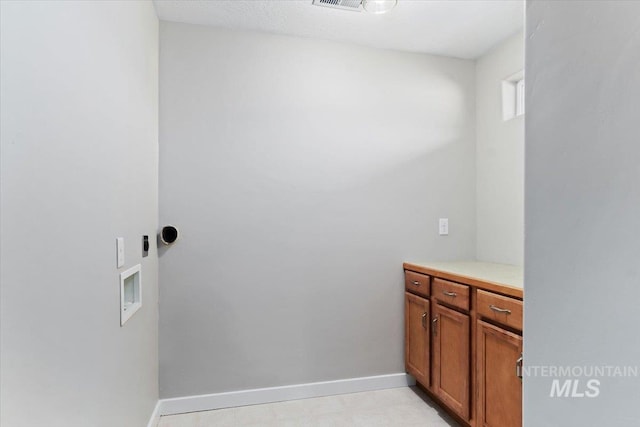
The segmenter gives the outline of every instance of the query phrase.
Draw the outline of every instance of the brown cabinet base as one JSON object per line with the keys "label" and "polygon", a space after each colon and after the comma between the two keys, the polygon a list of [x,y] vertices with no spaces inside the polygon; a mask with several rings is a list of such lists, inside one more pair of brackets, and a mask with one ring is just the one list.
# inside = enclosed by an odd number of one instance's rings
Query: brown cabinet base
{"label": "brown cabinet base", "polygon": [[419,388],[463,427],[518,427],[522,425],[522,385],[515,368],[522,351],[522,301],[508,289],[503,290],[495,283],[484,289],[481,280],[464,277],[457,284],[456,277],[449,273],[443,278],[438,277],[438,271],[429,270],[430,281],[415,280],[415,273],[407,272],[406,286],[405,301],[405,359],[407,372],[415,377]]}
{"label": "brown cabinet base", "polygon": [[470,420],[470,391],[471,387],[470,362],[470,325],[469,315],[461,313],[438,304],[433,303],[433,348],[432,352],[433,370],[433,391],[443,403],[465,420]]}
{"label": "brown cabinet base", "polygon": [[426,384],[430,384],[430,339],[429,326],[431,313],[429,307],[430,301],[424,298],[407,292],[405,295],[405,366],[407,373],[415,377],[417,381]]}
{"label": "brown cabinet base", "polygon": [[447,406],[447,404],[440,399],[432,391],[419,382],[416,382],[416,387],[422,391],[445,412],[459,424],[463,427],[474,427],[469,421],[462,419],[457,413]]}
{"label": "brown cabinet base", "polygon": [[482,427],[522,427],[522,386],[521,381],[514,373],[516,369],[515,363],[522,352],[522,337],[486,322],[479,320],[477,324],[477,355],[478,401],[478,424]]}

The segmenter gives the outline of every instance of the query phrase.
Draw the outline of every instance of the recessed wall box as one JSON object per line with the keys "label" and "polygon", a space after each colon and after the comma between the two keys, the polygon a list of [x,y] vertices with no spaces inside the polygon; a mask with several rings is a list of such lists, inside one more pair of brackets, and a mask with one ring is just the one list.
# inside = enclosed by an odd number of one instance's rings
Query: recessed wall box
{"label": "recessed wall box", "polygon": [[120,276],[120,296],[121,318],[121,326],[123,326],[128,319],[142,307],[142,294],[141,287],[142,283],[141,278],[141,265],[139,264],[119,274]]}

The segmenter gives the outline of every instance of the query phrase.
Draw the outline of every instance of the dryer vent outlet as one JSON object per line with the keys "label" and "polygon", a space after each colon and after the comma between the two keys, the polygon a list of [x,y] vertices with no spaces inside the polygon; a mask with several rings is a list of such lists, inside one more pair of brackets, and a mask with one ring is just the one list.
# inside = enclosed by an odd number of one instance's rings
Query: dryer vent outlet
{"label": "dryer vent outlet", "polygon": [[170,225],[165,225],[162,229],[160,233],[160,241],[165,245],[169,245],[174,243],[178,239],[179,235],[178,229],[174,226]]}

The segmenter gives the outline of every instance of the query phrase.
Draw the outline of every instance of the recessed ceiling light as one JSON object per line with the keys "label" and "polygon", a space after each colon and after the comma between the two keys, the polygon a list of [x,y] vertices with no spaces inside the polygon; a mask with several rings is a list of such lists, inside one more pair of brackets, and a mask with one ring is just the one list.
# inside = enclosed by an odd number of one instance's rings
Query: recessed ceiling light
{"label": "recessed ceiling light", "polygon": [[397,4],[397,0],[363,0],[362,4],[365,11],[375,14],[383,14],[388,12],[392,10]]}

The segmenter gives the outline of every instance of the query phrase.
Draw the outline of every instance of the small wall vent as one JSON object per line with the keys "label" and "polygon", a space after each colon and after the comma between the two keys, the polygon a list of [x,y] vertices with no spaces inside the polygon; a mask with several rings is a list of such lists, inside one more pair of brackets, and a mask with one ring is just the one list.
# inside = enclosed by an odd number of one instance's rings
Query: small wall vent
{"label": "small wall vent", "polygon": [[355,11],[359,12],[362,10],[361,7],[362,0],[313,0],[312,3],[314,5],[334,8],[339,9]]}

